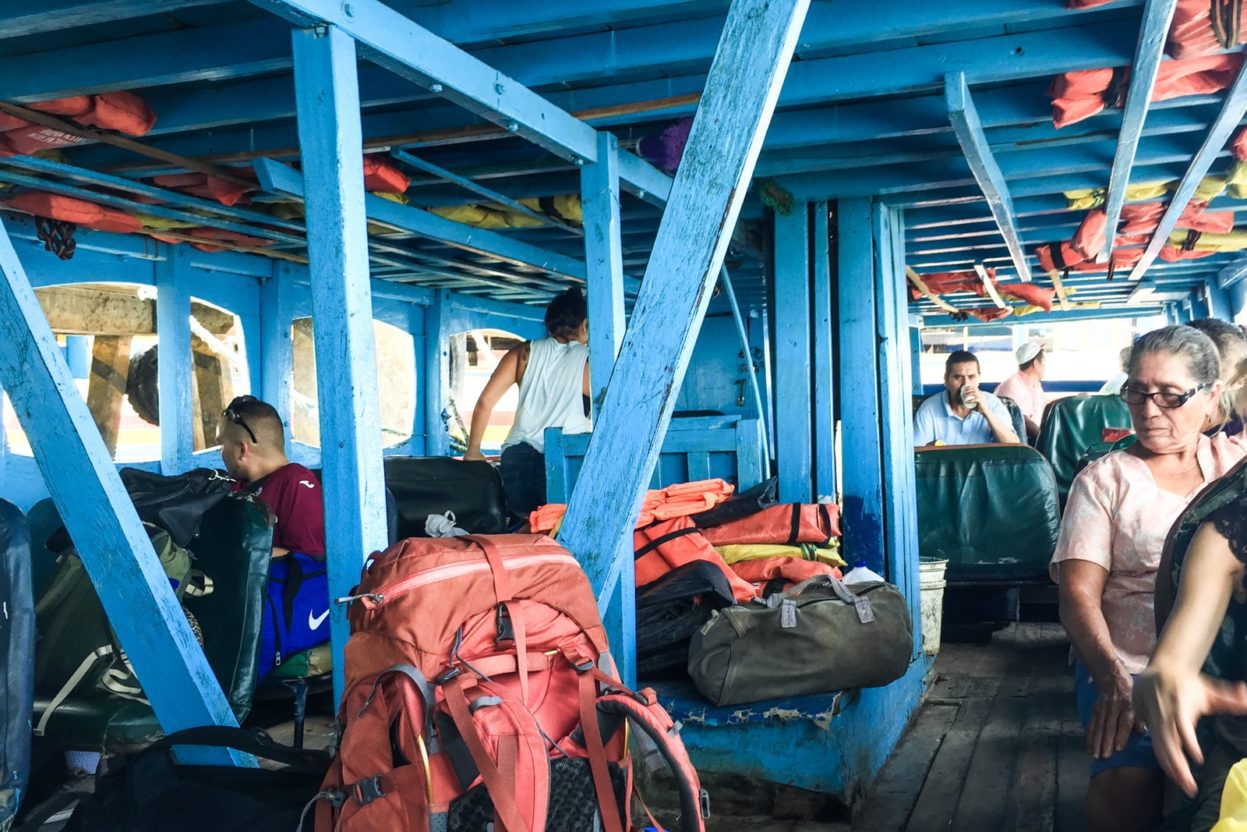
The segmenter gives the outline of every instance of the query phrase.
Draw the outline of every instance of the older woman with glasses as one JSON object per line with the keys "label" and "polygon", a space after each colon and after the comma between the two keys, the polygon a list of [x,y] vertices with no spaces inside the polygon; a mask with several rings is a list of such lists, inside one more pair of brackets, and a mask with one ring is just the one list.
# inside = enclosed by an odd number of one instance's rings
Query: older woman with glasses
{"label": "older woman with glasses", "polygon": [[1138,441],[1128,449],[1115,451],[1086,467],[1072,484],[1050,573],[1059,586],[1061,619],[1073,644],[1076,663],[1076,696],[1093,758],[1087,808],[1090,829],[1153,830],[1161,819],[1164,781],[1148,736],[1134,713],[1131,699],[1135,676],[1145,668],[1157,642],[1152,599],[1163,546],[1171,525],[1204,485],[1224,475],[1247,451],[1238,443],[1214,443],[1201,432],[1221,393],[1218,351],[1207,335],[1188,327],[1171,326],[1146,334],[1134,343],[1121,396],[1129,406]]}

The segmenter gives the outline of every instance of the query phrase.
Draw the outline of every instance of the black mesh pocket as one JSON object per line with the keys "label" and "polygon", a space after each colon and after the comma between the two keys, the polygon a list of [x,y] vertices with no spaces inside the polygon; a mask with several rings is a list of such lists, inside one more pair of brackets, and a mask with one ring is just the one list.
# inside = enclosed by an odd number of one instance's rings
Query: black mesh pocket
{"label": "black mesh pocket", "polygon": [[[595,822],[597,803],[591,770],[587,760],[562,758],[550,760],[550,794],[546,832],[597,832],[602,826]],[[486,832],[494,819],[493,805],[483,784],[478,784],[453,801],[449,807],[447,826],[449,832]],[[626,779],[625,772],[621,766],[608,764],[617,802],[622,813]]]}

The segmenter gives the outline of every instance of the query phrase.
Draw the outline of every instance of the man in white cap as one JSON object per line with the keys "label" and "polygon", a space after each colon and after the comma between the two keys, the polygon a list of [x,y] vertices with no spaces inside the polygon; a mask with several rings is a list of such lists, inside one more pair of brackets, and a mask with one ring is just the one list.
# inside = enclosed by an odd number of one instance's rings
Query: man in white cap
{"label": "man in white cap", "polygon": [[1041,383],[1045,373],[1045,353],[1042,345],[1033,341],[1028,341],[1017,348],[1016,355],[1020,370],[996,387],[995,396],[1012,399],[1019,407],[1024,417],[1027,435],[1033,441],[1038,436],[1043,412],[1046,402],[1045,394]]}

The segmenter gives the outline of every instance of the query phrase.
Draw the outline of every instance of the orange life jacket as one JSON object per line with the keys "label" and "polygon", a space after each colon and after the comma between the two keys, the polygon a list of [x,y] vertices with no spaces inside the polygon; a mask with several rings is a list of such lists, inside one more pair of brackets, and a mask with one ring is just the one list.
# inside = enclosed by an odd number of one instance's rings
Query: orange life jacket
{"label": "orange life jacket", "polygon": [[[30,104],[29,109],[72,120],[86,126],[138,136],[145,135],[155,123],[155,115],[138,96],[127,92],[112,92],[95,95],[75,96]],[[0,156],[32,154],[39,151],[80,144],[88,140],[61,131],[28,122],[21,118],[0,114]]]}
{"label": "orange life jacket", "polygon": [[1040,286],[1034,283],[1018,282],[1016,283],[1001,284],[996,287],[1000,294],[1009,296],[1041,308],[1045,311],[1051,311],[1052,303],[1055,293],[1055,289]]}
{"label": "orange life jacket", "polygon": [[54,219],[97,230],[116,233],[137,233],[142,227],[138,219],[122,211],[83,200],[49,193],[31,191],[4,198],[4,205],[35,216]]}
{"label": "orange life jacket", "polygon": [[647,585],[659,579],[674,569],[695,561],[704,561],[712,564],[721,570],[731,585],[733,595],[739,603],[746,603],[756,595],[753,585],[740,578],[727,565],[706,538],[703,531],[696,528],[687,516],[656,523],[634,532],[635,581],[638,587]]}
{"label": "orange life jacket", "polygon": [[792,557],[779,557],[742,561],[733,564],[731,568],[739,577],[754,584],[765,586],[770,580],[781,579],[791,585],[819,575],[830,575],[838,579],[842,578],[841,570],[824,563]]}
{"label": "orange life jacket", "polygon": [[[246,204],[250,202],[249,194],[259,190],[259,185],[247,186],[238,183],[196,172],[157,176],[152,179],[153,184],[202,198],[215,200],[226,206],[231,206],[241,203]],[[255,179],[256,175],[251,168],[231,168],[230,173],[240,178]]]}
{"label": "orange life jacket", "polygon": [[[1054,126],[1060,128],[1094,116],[1108,107],[1122,107],[1129,80],[1129,67],[1120,67],[1070,72],[1054,77],[1047,94],[1052,100]],[[1212,94],[1226,89],[1237,75],[1243,59],[1242,54],[1234,55],[1216,55],[1161,62],[1151,97],[1153,102],[1193,95]]]}
{"label": "orange life jacket", "polygon": [[405,192],[410,184],[410,179],[395,165],[378,156],[365,156],[363,162],[365,190],[369,192],[380,193],[401,194]]}
{"label": "orange life jacket", "polygon": [[[941,295],[958,292],[968,292],[981,296],[986,296],[982,281],[975,271],[962,271],[962,272],[934,273],[922,275],[922,279],[931,292],[937,295]],[[911,300],[919,300],[922,296],[921,291],[911,285],[910,290]],[[994,277],[994,269],[988,269],[989,276]]]}
{"label": "orange life jacket", "polygon": [[1166,48],[1167,53],[1176,61],[1210,54],[1242,45],[1247,37],[1247,21],[1244,17],[1247,5],[1244,0],[1177,0]]}
{"label": "orange life jacket", "polygon": [[807,504],[791,503],[772,506],[746,517],[703,530],[703,535],[713,545],[747,544],[752,543],[794,545],[803,543],[826,544],[831,538],[840,536],[839,519],[839,507],[834,504]]}

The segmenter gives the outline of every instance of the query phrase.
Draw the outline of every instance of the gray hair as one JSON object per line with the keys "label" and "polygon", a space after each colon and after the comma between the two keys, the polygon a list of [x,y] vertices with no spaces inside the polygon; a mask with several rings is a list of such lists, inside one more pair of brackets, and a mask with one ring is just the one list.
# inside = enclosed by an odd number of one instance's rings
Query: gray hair
{"label": "gray hair", "polygon": [[1129,369],[1132,373],[1139,360],[1145,355],[1156,353],[1165,353],[1181,358],[1186,362],[1189,373],[1201,385],[1211,385],[1219,380],[1220,362],[1217,347],[1209,336],[1195,328],[1182,325],[1172,325],[1146,333],[1135,341],[1130,356]]}

